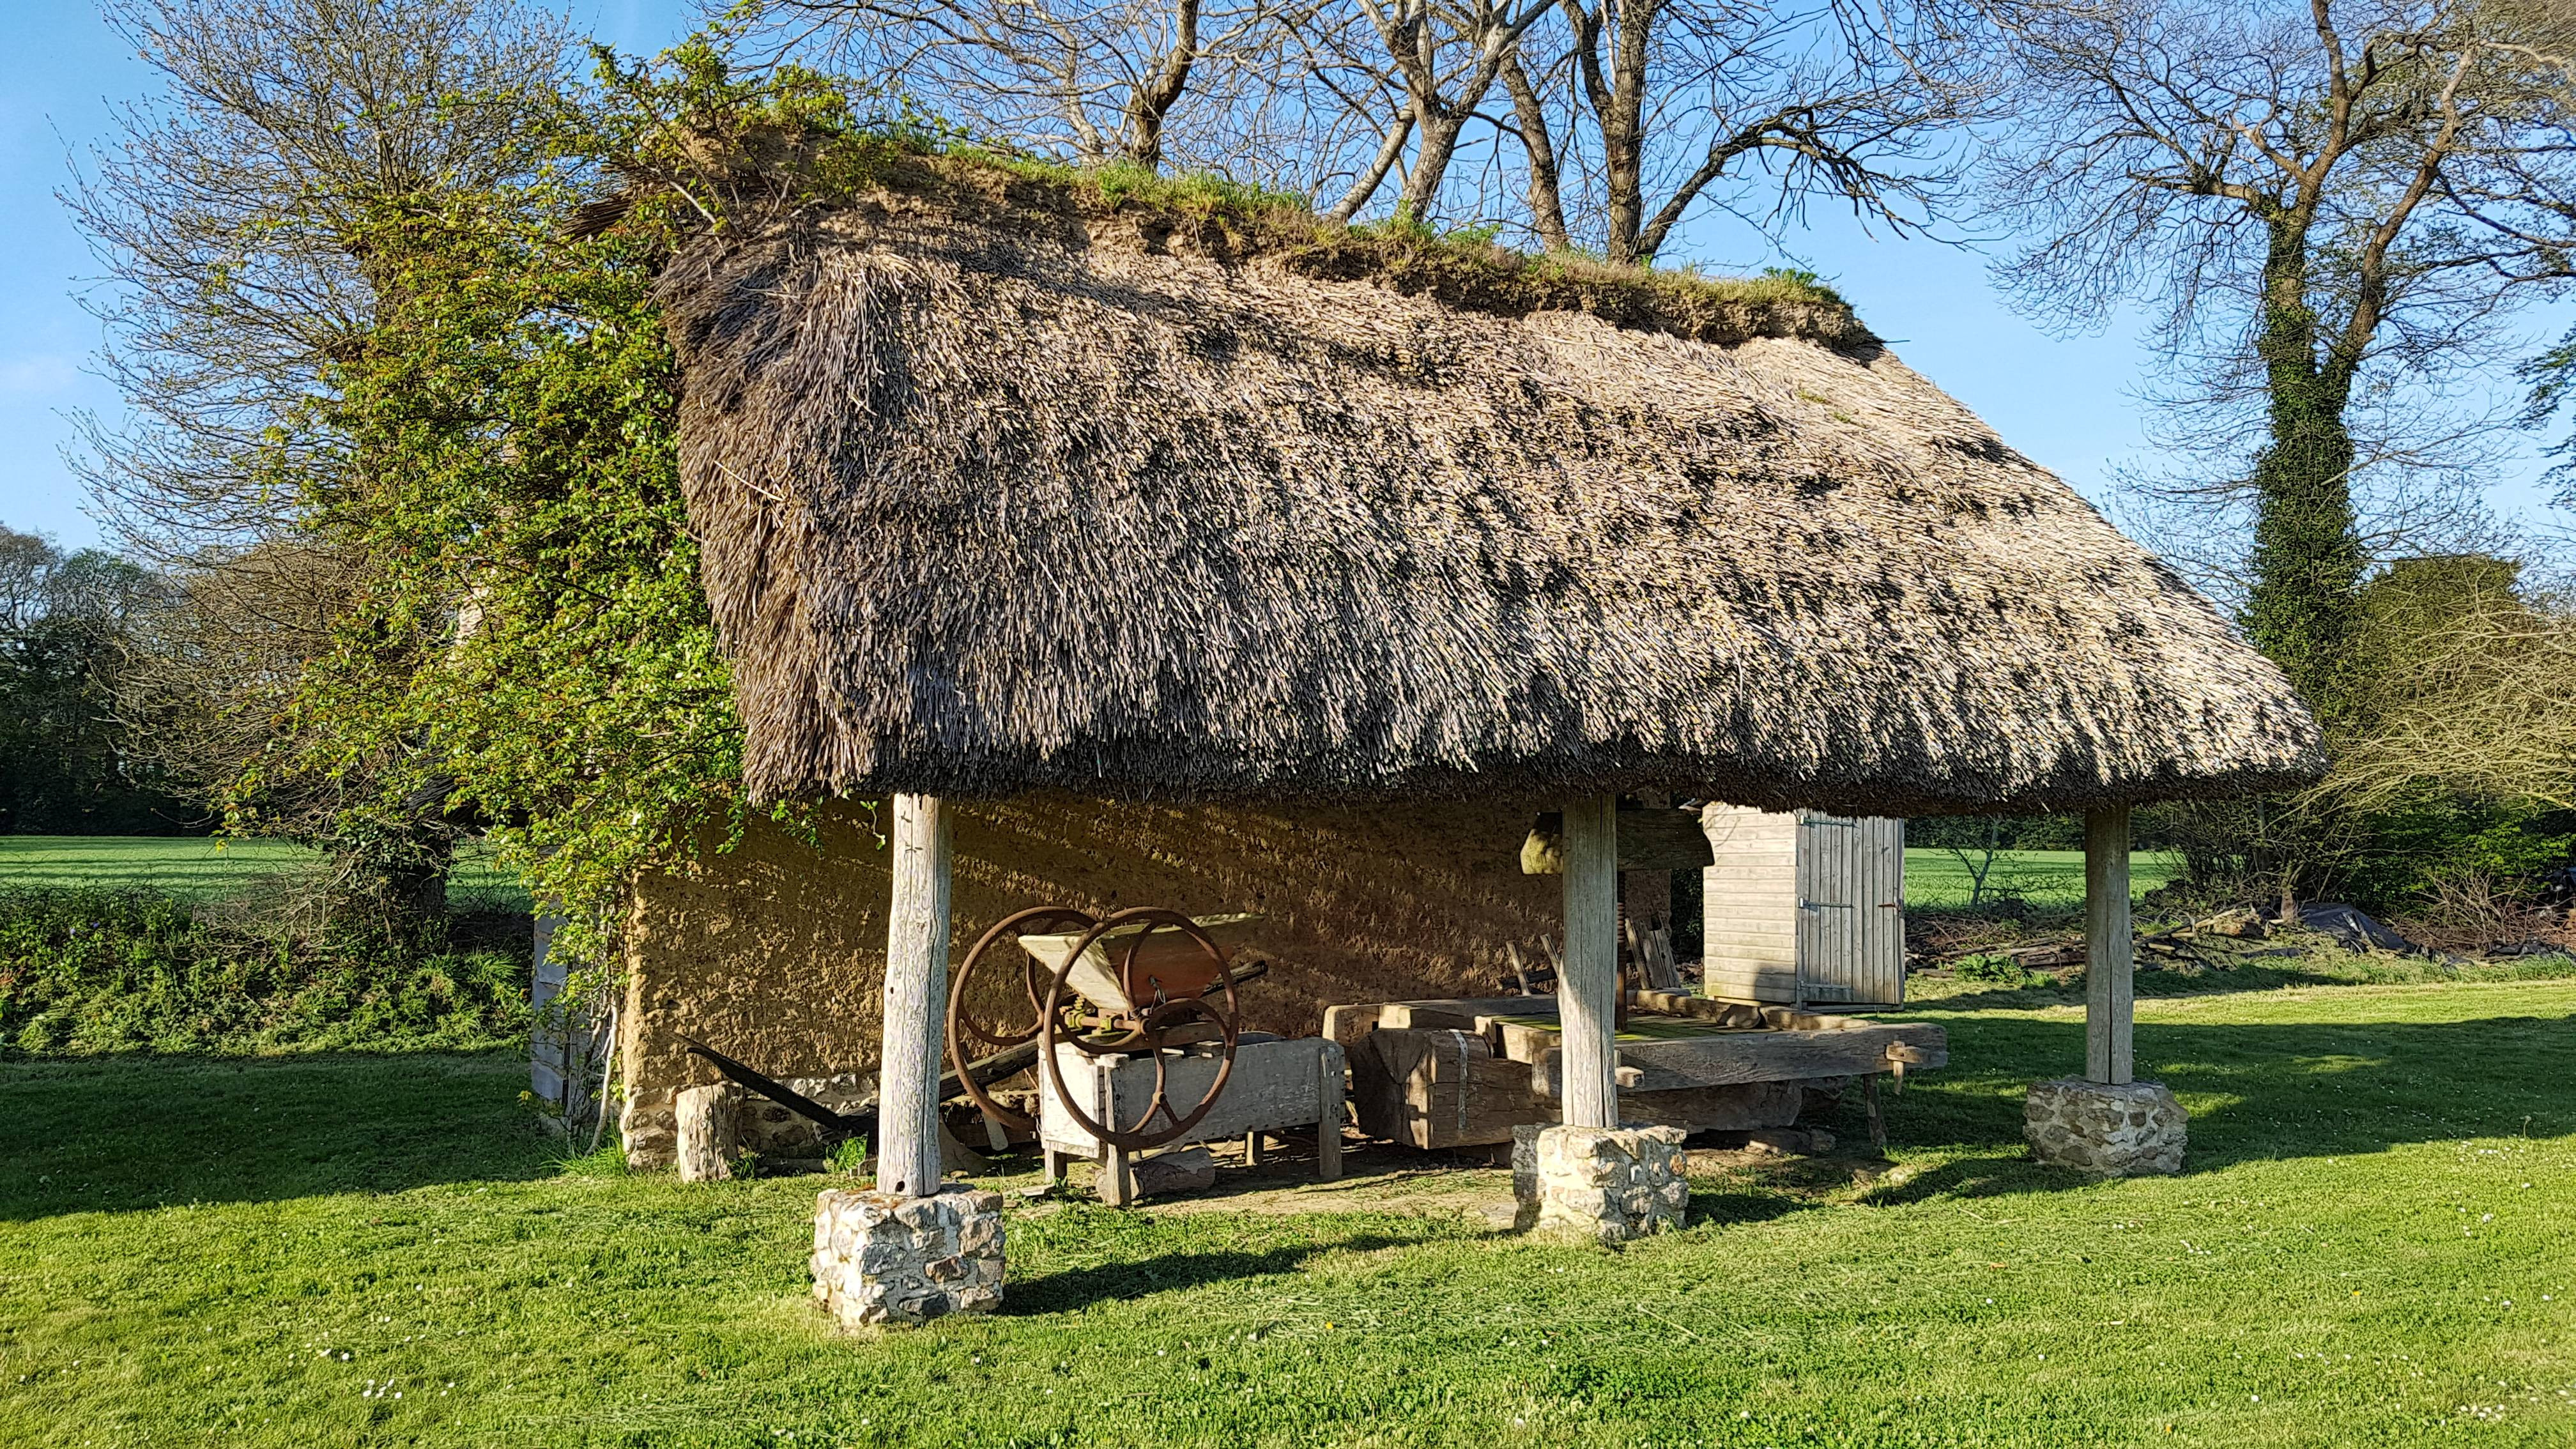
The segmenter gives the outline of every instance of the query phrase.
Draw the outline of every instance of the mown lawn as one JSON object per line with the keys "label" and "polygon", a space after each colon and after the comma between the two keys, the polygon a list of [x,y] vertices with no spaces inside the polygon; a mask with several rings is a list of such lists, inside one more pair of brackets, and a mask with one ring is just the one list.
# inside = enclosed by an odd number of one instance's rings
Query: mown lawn
{"label": "mown lawn", "polygon": [[1303,1192],[1307,1215],[1252,1210],[1264,1199],[1127,1211],[1051,1203],[1014,1206],[1008,1312],[880,1338],[835,1334],[805,1294],[812,1178],[700,1186],[559,1159],[516,1104],[522,1069],[508,1056],[323,1057],[220,1064],[127,1058],[0,1069],[0,1444],[964,1445],[1103,1444],[2339,1445],[2557,1444],[2576,1436],[2575,982],[2249,992],[2141,1002],[2138,1054],[2195,1112],[2192,1171],[2177,1179],[2095,1184],[2024,1162],[2016,1136],[2021,1085],[2081,1061],[2080,1016],[2068,1006],[1979,1010],[1973,997],[1914,1012],[1952,1027],[1954,1067],[1920,1079],[1895,1106],[1893,1171],[1849,1157],[1728,1170],[1702,1180],[1688,1231],[1613,1254],[1515,1240],[1475,1210],[1505,1198],[1504,1173],[1463,1172]]}
{"label": "mown lawn", "polygon": [[[2034,906],[2079,907],[2084,899],[2084,858],[2081,850],[2059,851],[2000,851],[1986,883],[1990,902],[2000,891],[2017,894]],[[1909,848],[1905,852],[1905,900],[1909,906],[1958,908],[1969,905],[1973,878],[1966,864],[1948,850]],[[2172,853],[2140,851],[2131,856],[2132,895],[2141,895],[2168,882],[2180,871],[2180,858]]]}
{"label": "mown lawn", "polygon": [[[281,840],[162,837],[0,835],[0,886],[142,888],[198,900],[231,894],[312,865],[319,856],[306,848]],[[528,910],[528,895],[513,875],[496,869],[483,852],[469,848],[450,877],[451,897],[461,906],[510,910]]]}
{"label": "mown lawn", "polygon": [[[195,899],[237,891],[265,876],[293,870],[314,860],[313,853],[283,841],[192,838],[0,836],[0,885],[129,886],[163,890]],[[2006,888],[2038,906],[2080,906],[2083,896],[2083,859],[2081,851],[2002,851],[1988,880],[1989,893]],[[1915,848],[1906,850],[1906,899],[1915,906],[1958,907],[1968,904],[1971,880],[1965,865],[1947,851]],[[469,851],[453,876],[451,889],[460,900],[526,910],[527,896],[514,877],[493,868],[482,854]],[[2140,894],[2164,883],[2179,866],[2169,855],[2143,851],[2133,858],[2132,889]]]}

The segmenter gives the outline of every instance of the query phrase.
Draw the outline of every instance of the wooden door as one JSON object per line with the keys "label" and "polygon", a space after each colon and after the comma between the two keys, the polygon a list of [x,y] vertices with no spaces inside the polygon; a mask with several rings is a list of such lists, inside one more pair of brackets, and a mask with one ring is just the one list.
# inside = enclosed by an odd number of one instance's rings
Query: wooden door
{"label": "wooden door", "polygon": [[1884,818],[1846,818],[1801,811],[1798,828],[1798,981],[1801,1003],[1823,1006],[1891,1005],[1901,1003],[1903,990],[1902,821]]}

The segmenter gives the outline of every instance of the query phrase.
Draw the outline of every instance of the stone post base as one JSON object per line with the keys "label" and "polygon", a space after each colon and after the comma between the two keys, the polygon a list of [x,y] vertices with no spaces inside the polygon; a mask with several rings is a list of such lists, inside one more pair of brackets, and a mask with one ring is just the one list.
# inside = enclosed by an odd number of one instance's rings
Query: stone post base
{"label": "stone post base", "polygon": [[2025,1134],[2038,1161],[2106,1176],[2177,1173],[2180,1169],[2186,1144],[2186,1113],[2171,1092],[2159,1083],[2141,1082],[2113,1085],[2066,1077],[2031,1086],[2025,1108]]}
{"label": "stone post base", "polygon": [[1001,1304],[1004,1275],[1003,1200],[999,1194],[952,1183],[934,1195],[920,1197],[855,1190],[828,1190],[818,1194],[812,1266],[815,1295],[845,1327],[922,1323],[955,1312],[986,1312]]}
{"label": "stone post base", "polygon": [[1519,1126],[1514,1129],[1513,1164],[1518,1226],[1615,1245],[1683,1225],[1689,1195],[1682,1129],[1670,1126],[1588,1128],[1561,1126]]}

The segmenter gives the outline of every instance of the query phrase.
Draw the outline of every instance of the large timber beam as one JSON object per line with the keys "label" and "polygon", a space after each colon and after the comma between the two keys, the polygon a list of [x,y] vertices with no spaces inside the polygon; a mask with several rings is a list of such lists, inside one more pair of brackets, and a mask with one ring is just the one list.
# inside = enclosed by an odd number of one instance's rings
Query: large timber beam
{"label": "large timber beam", "polygon": [[936,796],[897,793],[893,798],[892,892],[884,983],[877,1150],[879,1191],[916,1196],[936,1194],[943,1172],[938,1113],[950,932],[950,821],[943,802]]}
{"label": "large timber beam", "polygon": [[1570,803],[1564,814],[1564,948],[1559,1000],[1562,1033],[1562,1123],[1574,1127],[1616,1127],[1618,1120],[1615,1032],[1617,1006],[1619,937],[1619,880],[1616,837],[1616,796],[1606,794]]}
{"label": "large timber beam", "polygon": [[2133,1080],[2133,991],[2134,955],[2130,892],[2130,807],[2122,805],[2087,812],[2085,826],[2086,920],[2086,1079],[2100,1084],[2127,1084]]}

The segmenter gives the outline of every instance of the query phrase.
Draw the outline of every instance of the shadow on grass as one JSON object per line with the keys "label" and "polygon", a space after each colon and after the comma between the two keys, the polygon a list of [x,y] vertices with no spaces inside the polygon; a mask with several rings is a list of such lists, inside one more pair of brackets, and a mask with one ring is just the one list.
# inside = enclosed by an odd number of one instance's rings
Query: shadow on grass
{"label": "shadow on grass", "polygon": [[[2214,1170],[2247,1161],[2361,1154],[2401,1144],[2482,1136],[2576,1134],[2576,1085],[2564,1068],[2576,1046],[2576,1016],[2513,1016],[2455,1022],[2141,1023],[2136,1027],[2136,1076],[2171,1087],[2192,1111],[2186,1172]],[[2031,1082],[2080,1072],[2085,1047],[2081,1020],[1946,1016],[1952,1065],[1889,1101],[1889,1140],[1898,1147],[1993,1149],[2020,1145],[2024,1091]],[[1976,1197],[2082,1183],[2083,1177],[2015,1157],[1965,1159],[1871,1194],[1876,1201],[1908,1201],[1943,1193]],[[1858,1124],[1856,1104],[1845,1103],[1845,1127]]]}
{"label": "shadow on grass", "polygon": [[[2576,958],[2554,953],[2456,966],[2429,961],[2327,952],[2310,952],[2269,961],[2256,957],[2225,968],[2158,968],[2145,962],[2133,980],[2138,999],[2176,998],[2265,992],[2296,988],[2368,985],[2473,984],[2560,980],[2576,977]],[[1947,983],[1955,989],[1896,1010],[2023,1010],[2082,1004],[2085,998],[2080,969],[2061,981],[2022,985]]]}
{"label": "shadow on grass", "polygon": [[1014,1275],[1002,1312],[1011,1315],[1039,1315],[1078,1311],[1096,1304],[1298,1272],[1311,1257],[1334,1252],[1366,1252],[1415,1244],[1420,1240],[1371,1231],[1255,1250],[1169,1252],[1131,1260],[1069,1269],[1026,1280]]}
{"label": "shadow on grass", "polygon": [[[471,1054],[328,1054],[257,1061],[130,1056],[0,1067],[0,1222],[198,1202],[260,1202],[344,1192],[393,1192],[442,1182],[528,1180],[557,1173],[563,1150],[520,1104],[525,1059],[505,1051]],[[2136,1034],[2139,1076],[2169,1084],[2193,1110],[2189,1172],[2252,1161],[2363,1154],[2402,1144],[2469,1137],[2576,1134],[2576,1084],[2565,1069],[2576,1046],[2576,1016],[2519,1015],[2460,1022],[2140,1023]],[[2028,1163],[2020,1152],[2023,1090],[2032,1082],[2077,1071],[2084,1056],[2081,1021],[1943,1011],[1953,1063],[1888,1102],[1891,1145],[1958,1158],[1909,1181],[1870,1189],[1882,1201],[2074,1188],[2081,1176]],[[1846,1193],[1859,1182],[1854,1163],[1829,1158],[1810,1168],[1791,1158],[1701,1193],[1693,1214],[1708,1222],[1762,1222]],[[1039,1302],[1071,1302],[1207,1277],[1289,1270],[1270,1259],[1298,1248],[1208,1256],[1195,1268],[1187,1254],[1031,1287]],[[1856,1092],[1832,1123],[1847,1145],[1865,1140]],[[1316,1209],[1367,1208],[1321,1191]]]}
{"label": "shadow on grass", "polygon": [[454,1181],[525,1180],[550,1174],[564,1149],[518,1100],[527,1083],[525,1056],[507,1050],[481,1053],[332,1054],[249,1060],[136,1055],[0,1065],[0,1221],[23,1221],[62,1213],[127,1211],[196,1202],[272,1201],[338,1192],[389,1192]]}

